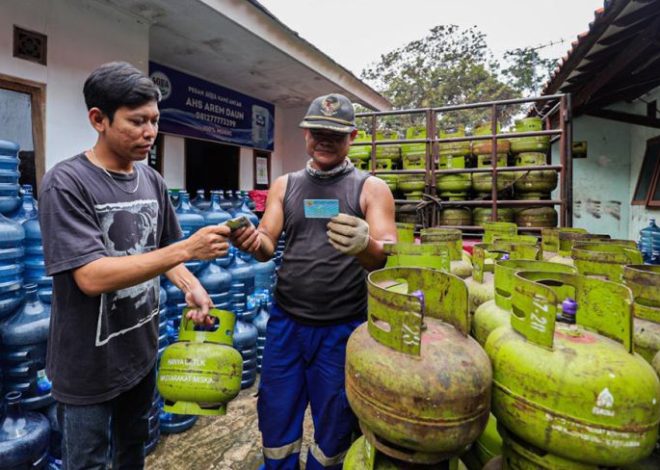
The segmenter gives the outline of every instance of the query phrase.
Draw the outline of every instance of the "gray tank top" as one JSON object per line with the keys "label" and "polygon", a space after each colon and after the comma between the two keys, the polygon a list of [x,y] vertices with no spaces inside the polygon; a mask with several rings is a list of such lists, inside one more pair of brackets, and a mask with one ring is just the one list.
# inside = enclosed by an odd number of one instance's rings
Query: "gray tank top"
{"label": "gray tank top", "polygon": [[367,303],[366,270],[360,265],[355,257],[340,253],[328,242],[327,227],[328,219],[305,218],[304,199],[338,199],[340,212],[364,218],[359,202],[362,188],[369,174],[354,169],[347,173],[327,180],[315,179],[304,170],[289,174],[284,199],[284,228],[286,239],[282,265],[279,270],[275,296],[276,303],[286,312],[303,323],[320,325],[338,323],[366,315]]}

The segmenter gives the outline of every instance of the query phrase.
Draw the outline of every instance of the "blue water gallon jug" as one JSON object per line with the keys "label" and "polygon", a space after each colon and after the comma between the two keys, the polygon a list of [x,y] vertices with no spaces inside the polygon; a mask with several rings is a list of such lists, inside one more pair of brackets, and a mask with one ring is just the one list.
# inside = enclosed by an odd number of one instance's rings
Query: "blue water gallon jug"
{"label": "blue water gallon jug", "polygon": [[[227,268],[232,278],[231,283],[232,301],[235,305],[235,309],[241,307],[243,311],[247,310],[248,297],[254,293],[254,281],[255,277],[253,265],[243,259],[250,256],[233,247],[232,248],[234,255],[231,265]],[[238,315],[242,312],[234,312]]]}
{"label": "blue water gallon jug", "polygon": [[250,210],[246,201],[250,198],[246,195],[241,199],[241,203],[234,212],[234,217],[246,216],[255,227],[259,225],[259,220],[257,216]]}
{"label": "blue water gallon jug", "polygon": [[178,208],[179,204],[179,194],[180,190],[176,189],[168,189],[168,194],[170,201],[172,205],[175,209]]}
{"label": "blue water gallon jug", "polygon": [[197,189],[195,198],[191,202],[194,207],[200,211],[206,211],[210,205],[210,201],[206,199],[205,194],[205,189]]}
{"label": "blue water gallon jug", "polygon": [[[204,217],[194,208],[190,202],[188,193],[184,191],[179,191],[179,205],[175,211],[183,234],[183,238],[185,239],[189,237],[205,225]],[[187,268],[193,273],[197,272],[204,266],[204,262],[197,260],[190,260],[184,263]]]}
{"label": "blue water gallon jug", "polygon": [[178,332],[182,313],[187,304],[185,300],[185,294],[177,287],[168,280],[164,282],[164,287],[166,291],[167,313],[167,330],[168,342],[172,343],[178,340]]}
{"label": "blue water gallon jug", "polygon": [[158,355],[159,358],[166,347],[170,344],[168,334],[168,317],[167,296],[165,288],[162,285],[159,290],[159,324]]}
{"label": "blue water gallon jug", "polygon": [[25,232],[23,226],[1,215],[0,216],[0,319],[14,313],[22,301],[24,294],[21,287],[23,272],[23,264]]}
{"label": "blue water gallon jug", "polygon": [[191,415],[182,415],[169,413],[162,410],[163,406],[163,401],[161,397],[159,400],[159,407],[160,411],[159,415],[160,427],[160,432],[164,434],[175,434],[184,432],[193,427],[199,416]]}
{"label": "blue water gallon jug", "polygon": [[24,267],[24,283],[37,283],[38,295],[41,301],[50,304],[52,296],[52,277],[47,275],[46,271],[41,231],[39,221],[35,213],[34,216],[23,222],[23,226],[25,233],[25,255],[23,259]]}
{"label": "blue water gallon jug", "polygon": [[22,186],[19,192],[21,203],[12,213],[6,216],[21,224],[30,218],[37,217],[37,206],[32,194],[32,189],[31,185],[27,184]]}
{"label": "blue water gallon jug", "polygon": [[148,418],[148,437],[144,447],[145,455],[149,455],[156,447],[160,439],[160,414],[161,410],[160,405],[160,395],[155,391],[152,399],[152,403]]}
{"label": "blue water gallon jug", "polygon": [[272,258],[278,268],[281,264],[283,257],[283,253],[286,245],[286,241],[285,232],[282,232],[277,242],[273,258]]}
{"label": "blue water gallon jug", "polygon": [[200,282],[209,295],[215,307],[224,310],[231,310],[230,300],[231,274],[225,269],[219,266],[215,263],[211,262],[197,276]]}
{"label": "blue water gallon jug", "polygon": [[242,389],[248,388],[255,383],[257,372],[257,344],[258,332],[256,327],[250,323],[244,321],[238,316],[234,330],[233,343],[234,347],[239,351],[243,359],[243,372],[241,384]]}
{"label": "blue water gallon jug", "polygon": [[257,337],[257,371],[260,372],[263,358],[263,354],[266,341],[266,335],[267,325],[270,315],[267,306],[267,302],[263,301],[255,318],[252,323],[257,329],[258,336]]}
{"label": "blue water gallon jug", "polygon": [[217,191],[220,197],[220,205],[223,210],[229,213],[231,208],[233,207],[232,203],[230,199],[230,193],[232,192],[228,191],[219,190]]}
{"label": "blue water gallon jug", "polygon": [[0,140],[0,213],[7,215],[10,214],[18,208],[21,202],[19,191],[20,187],[18,183],[20,172],[18,171],[19,163],[19,146],[15,142]]}
{"label": "blue water gallon jug", "polygon": [[20,392],[13,391],[6,394],[4,402],[3,412],[0,418],[0,469],[24,469],[43,468],[47,464],[50,428],[48,419],[41,413],[24,411],[21,404],[22,400]]}
{"label": "blue water gallon jug", "polygon": [[655,218],[650,218],[649,225],[640,231],[640,235],[639,248],[642,253],[645,263],[660,264],[660,227],[657,226]]}
{"label": "blue water gallon jug", "polygon": [[225,222],[231,218],[231,214],[222,208],[221,204],[220,193],[217,191],[211,191],[211,200],[208,208],[203,214],[205,221],[205,225],[216,225],[221,224]]}
{"label": "blue water gallon jug", "polygon": [[253,267],[255,275],[255,294],[267,293],[270,297],[272,294],[275,286],[276,278],[276,264],[272,259],[265,262],[257,262],[253,264]]}
{"label": "blue water gallon jug", "polygon": [[62,451],[61,447],[62,439],[62,434],[57,415],[57,404],[55,402],[42,411],[48,420],[50,428],[50,435],[48,451],[48,461],[47,470],[60,470],[62,467]]}
{"label": "blue water gallon jug", "polygon": [[36,284],[26,284],[25,289],[25,302],[18,311],[6,320],[2,325],[0,333],[1,344],[0,349],[0,363],[3,370],[5,391],[17,391],[22,393],[22,406],[26,409],[38,409],[47,406],[53,402],[51,395],[51,384],[45,372],[46,350],[50,319],[50,305],[39,301]]}

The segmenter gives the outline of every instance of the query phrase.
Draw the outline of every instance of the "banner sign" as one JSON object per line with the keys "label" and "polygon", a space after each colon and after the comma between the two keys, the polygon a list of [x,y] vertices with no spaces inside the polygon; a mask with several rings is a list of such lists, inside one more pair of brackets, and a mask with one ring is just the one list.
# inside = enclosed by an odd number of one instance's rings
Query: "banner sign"
{"label": "banner sign", "polygon": [[149,68],[150,77],[161,90],[163,100],[159,103],[160,115],[159,127],[162,132],[195,138],[211,140],[267,150],[273,150],[274,134],[274,106],[268,103],[150,61]]}

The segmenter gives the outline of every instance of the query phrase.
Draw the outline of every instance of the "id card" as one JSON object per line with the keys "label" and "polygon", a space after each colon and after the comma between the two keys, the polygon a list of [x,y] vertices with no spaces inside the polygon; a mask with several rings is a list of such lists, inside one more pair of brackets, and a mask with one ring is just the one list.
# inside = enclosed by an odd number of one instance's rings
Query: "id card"
{"label": "id card", "polygon": [[304,210],[305,218],[331,218],[337,216],[339,213],[339,201],[336,199],[304,199]]}

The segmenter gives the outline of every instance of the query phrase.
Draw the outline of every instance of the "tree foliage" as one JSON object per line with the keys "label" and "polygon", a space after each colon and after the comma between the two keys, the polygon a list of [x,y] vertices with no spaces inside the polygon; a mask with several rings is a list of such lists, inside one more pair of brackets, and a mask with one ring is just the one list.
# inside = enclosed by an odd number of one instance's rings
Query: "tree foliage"
{"label": "tree foliage", "polygon": [[[553,64],[540,58],[537,51],[529,48],[509,51],[504,55],[505,65],[504,69],[488,48],[485,35],[475,27],[462,29],[455,25],[440,25],[433,28],[427,36],[381,56],[380,61],[362,72],[362,78],[390,100],[396,109],[426,108],[514,98],[534,94],[544,81],[546,71]],[[490,109],[446,113],[439,117],[439,127],[451,127],[462,124],[468,127],[490,118]],[[516,107],[504,110],[500,120],[505,121],[521,109]],[[409,119],[400,119],[402,125],[410,125]],[[383,120],[391,124],[395,119]]]}

